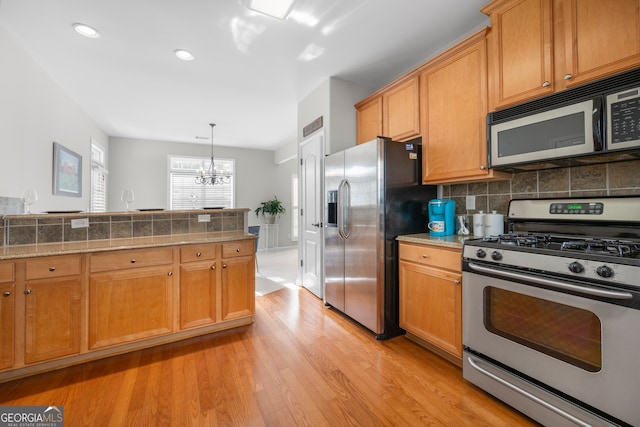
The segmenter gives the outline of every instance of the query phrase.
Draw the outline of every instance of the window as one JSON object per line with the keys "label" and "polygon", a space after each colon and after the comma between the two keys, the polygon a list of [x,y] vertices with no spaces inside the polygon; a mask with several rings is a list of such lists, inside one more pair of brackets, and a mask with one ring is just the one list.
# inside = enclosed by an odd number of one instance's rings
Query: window
{"label": "window", "polygon": [[291,179],[291,237],[291,241],[298,241],[298,223],[299,219],[298,186],[298,178],[297,174],[292,174]]}
{"label": "window", "polygon": [[90,193],[90,212],[105,212],[107,207],[106,204],[106,199],[107,171],[105,167],[105,154],[103,149],[101,148],[92,140],[91,147],[91,170],[90,185],[91,189]]}
{"label": "window", "polygon": [[210,158],[189,157],[169,156],[169,207],[173,210],[180,210],[209,207],[222,207],[233,208],[235,204],[234,184],[235,160],[231,159],[215,158],[215,167],[217,172],[231,175],[231,182],[227,184],[208,185],[196,184],[195,177],[199,170],[208,170],[210,163]]}

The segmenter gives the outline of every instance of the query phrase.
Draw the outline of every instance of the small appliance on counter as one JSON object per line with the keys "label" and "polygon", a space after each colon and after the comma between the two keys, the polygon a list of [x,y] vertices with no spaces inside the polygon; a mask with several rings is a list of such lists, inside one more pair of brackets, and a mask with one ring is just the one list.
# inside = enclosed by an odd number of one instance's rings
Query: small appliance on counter
{"label": "small appliance on counter", "polygon": [[429,217],[428,227],[430,231],[430,236],[444,236],[453,235],[455,231],[455,201],[448,199],[434,199],[429,201],[428,207]]}

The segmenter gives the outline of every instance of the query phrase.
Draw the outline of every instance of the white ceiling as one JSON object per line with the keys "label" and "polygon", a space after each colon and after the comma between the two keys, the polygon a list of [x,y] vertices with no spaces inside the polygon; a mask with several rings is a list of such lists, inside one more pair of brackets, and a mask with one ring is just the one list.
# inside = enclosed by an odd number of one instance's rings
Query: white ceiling
{"label": "white ceiling", "polygon": [[[0,0],[0,23],[96,123],[109,136],[185,142],[205,142],[195,136],[210,137],[209,122],[215,122],[214,143],[220,145],[273,150],[296,139],[297,104],[329,77],[333,76],[378,89],[488,22],[479,9],[489,0],[298,0],[288,20],[280,21],[248,10],[237,0]],[[83,38],[73,31],[72,24],[79,22],[93,26],[102,33],[99,39]],[[180,47],[194,53],[195,61],[179,61],[172,52]]]}

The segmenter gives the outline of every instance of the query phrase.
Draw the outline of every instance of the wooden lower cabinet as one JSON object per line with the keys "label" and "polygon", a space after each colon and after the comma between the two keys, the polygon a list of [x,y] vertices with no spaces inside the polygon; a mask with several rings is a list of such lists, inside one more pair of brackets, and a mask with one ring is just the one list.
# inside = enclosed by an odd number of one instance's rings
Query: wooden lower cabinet
{"label": "wooden lower cabinet", "polygon": [[255,242],[247,240],[245,241],[232,242],[222,244],[221,277],[222,321],[229,320],[250,315],[255,312]]}
{"label": "wooden lower cabinet", "polygon": [[0,262],[0,382],[7,381],[83,362],[245,325],[252,323],[255,309],[255,242],[254,238],[243,240],[134,249],[98,251],[92,253],[28,258]]}
{"label": "wooden lower cabinet", "polygon": [[220,268],[218,264],[220,245],[215,243],[208,245],[191,245],[180,248],[181,259],[180,272],[180,329],[187,329],[212,324],[219,320],[218,315],[220,311],[218,307],[220,289],[218,277]]}
{"label": "wooden lower cabinet", "polygon": [[0,266],[0,370],[13,367],[14,361],[14,343],[15,341],[14,335],[15,297],[15,284],[14,263],[2,263]]}
{"label": "wooden lower cabinet", "polygon": [[250,315],[255,311],[255,262],[254,257],[246,257],[241,257],[225,259],[222,260],[222,280],[221,284],[222,302],[222,320],[229,320]]}
{"label": "wooden lower cabinet", "polygon": [[27,281],[25,285],[25,303],[24,307],[25,323],[25,338],[24,359],[25,365],[71,355],[78,354],[80,350],[80,317],[81,295],[81,276],[76,276],[34,280]]}
{"label": "wooden lower cabinet", "polygon": [[173,279],[172,264],[166,266],[101,273],[91,275],[89,281],[89,341],[89,350],[127,343],[173,332]]}
{"label": "wooden lower cabinet", "polygon": [[414,337],[421,343],[457,364],[461,364],[462,350],[462,324],[461,251],[457,249],[445,249],[422,245],[400,242],[399,248],[400,326],[407,331],[409,338]]}

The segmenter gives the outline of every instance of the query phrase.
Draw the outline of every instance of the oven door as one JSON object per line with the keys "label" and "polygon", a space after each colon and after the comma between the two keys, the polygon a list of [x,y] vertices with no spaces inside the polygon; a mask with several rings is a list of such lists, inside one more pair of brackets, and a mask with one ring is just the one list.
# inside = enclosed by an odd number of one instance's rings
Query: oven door
{"label": "oven door", "polygon": [[[614,303],[618,297],[627,302],[634,297],[631,293],[618,292],[616,297],[605,298],[569,291],[575,284],[536,276],[468,263],[463,274],[463,345],[469,350],[488,357],[597,409],[633,425],[640,425],[640,408],[637,390],[640,383],[640,335],[636,332],[640,321],[640,310]],[[537,281],[550,282],[546,289],[532,284]],[[562,287],[564,291],[556,291],[549,288],[554,283]],[[595,288],[587,288],[590,293]]]}

